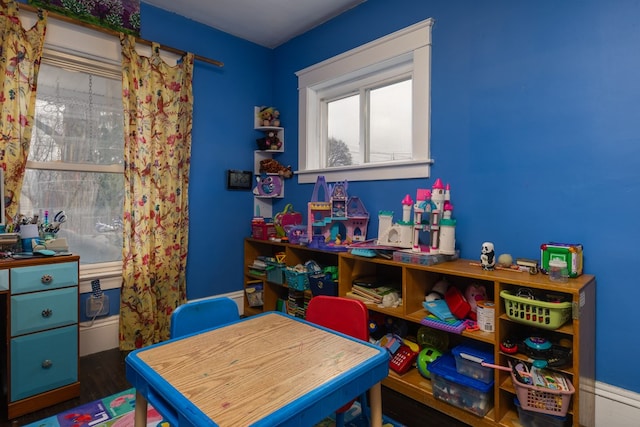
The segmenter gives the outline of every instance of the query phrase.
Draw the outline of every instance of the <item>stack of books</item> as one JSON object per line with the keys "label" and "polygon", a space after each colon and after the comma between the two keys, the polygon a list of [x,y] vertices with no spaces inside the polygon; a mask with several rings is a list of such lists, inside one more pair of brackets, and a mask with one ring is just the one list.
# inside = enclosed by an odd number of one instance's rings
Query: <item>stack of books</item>
{"label": "stack of books", "polygon": [[252,264],[248,266],[249,273],[256,276],[266,276],[267,264],[263,258],[259,257],[254,260]]}
{"label": "stack of books", "polygon": [[352,284],[352,289],[350,293],[351,297],[359,299],[366,303],[373,303],[378,304],[382,303],[383,297],[389,293],[396,292],[400,297],[400,288],[387,281],[382,281],[375,279],[374,280],[368,279],[356,279]]}

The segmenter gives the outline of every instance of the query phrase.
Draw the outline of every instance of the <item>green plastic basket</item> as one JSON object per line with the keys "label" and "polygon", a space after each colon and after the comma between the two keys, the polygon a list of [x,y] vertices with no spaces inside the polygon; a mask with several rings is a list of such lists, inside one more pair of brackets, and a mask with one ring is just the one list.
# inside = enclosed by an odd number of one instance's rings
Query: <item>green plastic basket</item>
{"label": "green plastic basket", "polygon": [[509,318],[517,322],[546,329],[556,329],[560,327],[571,318],[572,306],[572,302],[549,302],[539,301],[513,295],[508,290],[502,290],[499,295],[504,299],[506,313]]}

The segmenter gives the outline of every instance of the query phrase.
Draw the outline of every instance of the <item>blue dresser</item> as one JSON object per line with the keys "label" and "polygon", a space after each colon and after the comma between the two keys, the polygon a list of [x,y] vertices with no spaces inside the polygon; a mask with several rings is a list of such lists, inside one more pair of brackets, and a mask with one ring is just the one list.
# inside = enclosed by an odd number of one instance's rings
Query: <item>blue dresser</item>
{"label": "blue dresser", "polygon": [[8,344],[4,352],[7,362],[2,368],[2,378],[7,394],[7,414],[9,419],[79,396],[81,387],[78,378],[79,354],[79,308],[78,277],[79,257],[74,255],[0,262],[0,294],[8,323],[3,342]]}

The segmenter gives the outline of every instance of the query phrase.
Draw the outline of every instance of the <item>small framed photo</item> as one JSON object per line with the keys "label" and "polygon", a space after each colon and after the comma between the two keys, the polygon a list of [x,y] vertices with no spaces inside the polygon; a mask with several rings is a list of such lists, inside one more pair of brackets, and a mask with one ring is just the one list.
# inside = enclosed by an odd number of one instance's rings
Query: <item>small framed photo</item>
{"label": "small framed photo", "polygon": [[253,172],[249,171],[235,170],[227,170],[227,189],[236,190],[251,190],[253,186]]}

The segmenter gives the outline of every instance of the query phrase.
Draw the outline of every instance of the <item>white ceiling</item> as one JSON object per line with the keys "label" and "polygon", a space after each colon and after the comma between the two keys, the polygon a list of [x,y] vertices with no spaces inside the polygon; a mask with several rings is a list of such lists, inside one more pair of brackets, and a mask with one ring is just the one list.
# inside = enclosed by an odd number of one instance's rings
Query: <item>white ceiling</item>
{"label": "white ceiling", "polygon": [[361,3],[367,0],[178,0],[141,0],[148,4],[186,17],[190,19],[241,38],[269,48],[274,48]]}

